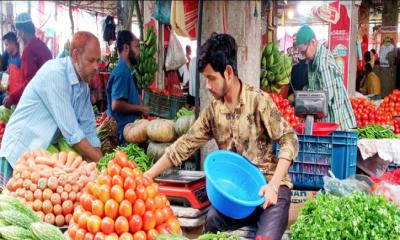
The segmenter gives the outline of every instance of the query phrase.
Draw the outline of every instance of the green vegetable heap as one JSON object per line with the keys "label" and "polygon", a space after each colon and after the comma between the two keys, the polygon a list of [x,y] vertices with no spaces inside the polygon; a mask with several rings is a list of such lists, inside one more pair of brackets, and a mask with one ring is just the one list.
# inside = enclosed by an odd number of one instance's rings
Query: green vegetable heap
{"label": "green vegetable heap", "polygon": [[400,210],[393,204],[386,201],[383,197],[374,195],[367,195],[359,193],[340,198],[336,196],[325,194],[320,194],[314,199],[307,202],[296,222],[291,226],[290,233],[290,238],[298,240],[307,239],[324,239],[328,240],[347,239],[361,240],[400,239]]}
{"label": "green vegetable heap", "polygon": [[355,131],[358,133],[358,138],[361,139],[365,138],[370,139],[383,139],[398,138],[393,132],[392,130],[384,126],[371,124],[365,127],[359,128]]}
{"label": "green vegetable heap", "polygon": [[128,156],[129,160],[134,161],[139,169],[143,172],[147,171],[152,165],[153,163],[152,161],[138,145],[133,144],[129,144],[123,147],[120,146],[114,149],[114,152],[110,153],[107,154],[102,157],[97,164],[97,168],[100,170],[105,169],[107,166],[108,162],[114,158],[115,154],[118,150],[121,150],[125,152]]}

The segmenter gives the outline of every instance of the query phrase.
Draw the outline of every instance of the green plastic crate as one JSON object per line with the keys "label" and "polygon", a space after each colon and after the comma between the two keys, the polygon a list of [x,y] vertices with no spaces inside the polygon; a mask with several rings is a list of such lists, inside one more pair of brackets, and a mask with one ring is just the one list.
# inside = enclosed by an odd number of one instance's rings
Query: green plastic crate
{"label": "green plastic crate", "polygon": [[154,93],[149,90],[145,89],[144,92],[143,101],[144,105],[150,106],[149,107],[149,114],[158,116],[164,118],[169,119],[173,119],[176,117],[176,113],[180,110],[179,109],[185,106],[187,102],[187,97],[185,96],[178,97],[176,96],[167,96],[161,95]]}

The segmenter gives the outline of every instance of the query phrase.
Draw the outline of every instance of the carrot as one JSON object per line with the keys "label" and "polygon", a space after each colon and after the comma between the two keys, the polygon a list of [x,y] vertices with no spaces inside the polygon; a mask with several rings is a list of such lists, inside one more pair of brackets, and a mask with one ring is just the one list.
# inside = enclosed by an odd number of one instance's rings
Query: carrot
{"label": "carrot", "polygon": [[68,151],[67,157],[67,161],[65,165],[67,166],[65,167],[69,167],[71,166],[73,162],[76,157],[76,156],[75,152],[71,151],[69,153]]}
{"label": "carrot", "polygon": [[34,157],[37,157],[42,156],[42,151],[41,153],[40,149],[36,148],[37,149],[33,149],[32,152]]}
{"label": "carrot", "polygon": [[30,167],[34,167],[36,165],[35,160],[33,157],[29,157],[27,160],[27,165]]}
{"label": "carrot", "polygon": [[87,170],[91,172],[91,171],[95,171],[96,169],[96,163],[95,162],[91,162],[87,164]]}
{"label": "carrot", "polygon": [[51,159],[47,157],[36,157],[35,160],[36,164],[40,165],[38,164],[48,165],[49,167],[53,167],[55,164],[55,162]]}
{"label": "carrot", "polygon": [[22,157],[20,157],[16,162],[16,164],[20,165],[24,165],[26,163],[26,159]]}
{"label": "carrot", "polygon": [[87,168],[85,167],[89,164],[87,162],[83,160],[79,165],[78,168],[82,169],[83,168]]}
{"label": "carrot", "polygon": [[27,152],[23,154],[22,158],[26,160],[30,157],[33,157],[33,154],[31,152]]}
{"label": "carrot", "polygon": [[59,160],[58,153],[53,153],[55,154],[50,155],[50,159],[56,164],[58,163],[58,158]]}
{"label": "carrot", "polygon": [[59,176],[65,174],[66,173],[64,169],[61,169],[57,167],[53,169],[53,173],[55,176]]}
{"label": "carrot", "polygon": [[66,168],[63,170],[68,173],[72,173],[77,169],[70,167]]}
{"label": "carrot", "polygon": [[71,165],[72,168],[77,168],[82,162],[83,161],[81,156],[77,156],[74,160]]}
{"label": "carrot", "polygon": [[48,178],[52,176],[52,169],[44,169],[40,171],[40,175],[43,177],[44,177]]}
{"label": "carrot", "polygon": [[67,153],[63,151],[61,152],[59,152],[58,157],[59,157],[58,161],[60,164],[65,165],[65,164],[67,161]]}
{"label": "carrot", "polygon": [[15,171],[18,172],[23,172],[24,170],[28,170],[28,166],[23,164],[17,164],[15,167]]}
{"label": "carrot", "polygon": [[40,148],[39,151],[41,152],[41,156],[45,157],[49,157],[49,153],[45,150]]}
{"label": "carrot", "polygon": [[30,172],[35,173],[37,172],[38,174],[41,170],[41,169],[35,166],[30,166],[28,169]]}

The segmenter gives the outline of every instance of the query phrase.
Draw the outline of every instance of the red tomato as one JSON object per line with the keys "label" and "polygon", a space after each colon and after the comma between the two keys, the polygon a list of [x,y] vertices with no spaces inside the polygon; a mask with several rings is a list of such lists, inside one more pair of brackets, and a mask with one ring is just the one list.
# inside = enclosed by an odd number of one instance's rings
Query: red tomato
{"label": "red tomato", "polygon": [[124,151],[120,150],[116,152],[115,155],[114,161],[121,167],[127,167],[128,165],[128,159],[127,155]]}
{"label": "red tomato", "polygon": [[114,231],[114,220],[112,218],[106,217],[102,219],[101,225],[100,227],[102,232],[107,235],[113,233]]}
{"label": "red tomato", "polygon": [[85,234],[84,240],[93,240],[94,238],[93,234],[88,232]]}
{"label": "red tomato", "polygon": [[126,177],[128,178],[125,178],[124,185],[124,190],[127,191],[129,189],[131,189],[135,190],[136,188],[136,183],[134,179],[135,178],[130,177]]}
{"label": "red tomato", "polygon": [[143,186],[145,185],[137,185],[136,188],[136,195],[138,199],[146,200],[147,198],[147,192],[145,187]]}
{"label": "red tomato", "polygon": [[156,225],[159,225],[165,221],[164,215],[162,209],[157,209],[154,214],[156,219]]}
{"label": "red tomato", "polygon": [[76,234],[74,240],[84,240],[84,238],[86,234],[86,230],[81,228],[76,232]]}
{"label": "red tomato", "polygon": [[101,224],[102,221],[100,217],[95,215],[91,215],[87,220],[87,228],[90,233],[94,234],[98,232],[99,232]]}
{"label": "red tomato", "polygon": [[134,233],[142,229],[143,223],[142,219],[140,215],[134,214],[134,216],[133,214],[129,220],[129,224],[130,232]]}
{"label": "red tomato", "polygon": [[133,209],[133,213],[136,214],[140,215],[141,216],[145,213],[146,207],[145,202],[141,199],[137,199],[134,205]]}
{"label": "red tomato", "polygon": [[103,217],[104,215],[104,203],[102,201],[97,199],[98,200],[93,201],[92,206],[92,212],[95,216],[96,215],[100,217]]}
{"label": "red tomato", "polygon": [[159,234],[157,230],[155,229],[150,229],[147,233],[147,240],[155,240]]}
{"label": "red tomato", "polygon": [[180,224],[178,219],[175,217],[168,219],[167,224],[167,226],[169,230],[171,233],[180,234],[181,232]]}
{"label": "red tomato", "polygon": [[110,217],[110,218],[115,219],[117,217],[119,208],[119,204],[113,199],[110,199],[106,201],[104,208],[105,216]]}
{"label": "red tomato", "polygon": [[165,222],[164,224],[158,225],[156,228],[156,229],[159,233],[160,234],[168,234],[170,233],[167,227],[167,225]]}
{"label": "red tomato", "polygon": [[112,177],[112,185],[118,185],[122,187],[123,187],[123,178],[121,176],[117,175],[116,175]]}
{"label": "red tomato", "polygon": [[125,200],[121,201],[121,202],[119,206],[119,215],[128,218],[132,215],[132,205],[128,200]]}
{"label": "red tomato", "polygon": [[133,235],[131,233],[125,232],[126,233],[121,234],[119,238],[119,240],[133,240]]}
{"label": "red tomato", "polygon": [[148,198],[148,200],[147,198],[145,202],[146,208],[146,210],[149,210],[154,211],[156,208],[155,204],[155,200],[152,198]]}
{"label": "red tomato", "polygon": [[124,198],[124,191],[122,187],[118,185],[115,185],[111,188],[110,193],[110,197],[116,201],[118,203],[120,203]]}
{"label": "red tomato", "polygon": [[129,230],[129,223],[127,219],[123,216],[120,216],[116,219],[115,224],[115,229],[116,233],[120,235],[125,232],[128,232]]}
{"label": "red tomato", "polygon": [[125,200],[127,200],[131,203],[134,204],[136,200],[136,194],[134,189],[127,189],[125,193]]}
{"label": "red tomato", "polygon": [[145,232],[143,231],[139,231],[135,233],[133,237],[134,240],[146,240],[147,238],[147,236]]}
{"label": "red tomato", "polygon": [[121,177],[125,179],[125,178],[129,176],[130,177],[134,177],[133,169],[132,169],[128,167],[123,167],[120,174],[121,174]]}
{"label": "red tomato", "polygon": [[74,239],[76,234],[79,229],[79,226],[76,224],[70,224],[68,228],[68,233],[71,239]]}
{"label": "red tomato", "polygon": [[143,216],[143,230],[148,231],[154,228],[156,224],[156,218],[153,212],[154,211],[146,211]]}
{"label": "red tomato", "polygon": [[102,232],[97,232],[99,233],[96,233],[95,237],[94,235],[94,240],[105,240],[105,236]]}

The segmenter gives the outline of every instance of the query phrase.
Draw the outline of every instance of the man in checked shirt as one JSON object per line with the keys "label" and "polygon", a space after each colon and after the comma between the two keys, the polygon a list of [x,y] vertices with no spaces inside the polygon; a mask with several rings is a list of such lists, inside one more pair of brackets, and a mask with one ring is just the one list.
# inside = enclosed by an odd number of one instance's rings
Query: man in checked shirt
{"label": "man in checked shirt", "polygon": [[[284,119],[270,97],[262,91],[248,85],[238,78],[237,57],[237,46],[234,38],[227,34],[220,34],[214,33],[201,47],[198,59],[198,69],[207,79],[207,88],[215,99],[201,112],[199,117],[189,131],[168,148],[159,161],[145,174],[151,177],[155,177],[173,166],[179,165],[210,139],[215,138],[219,148],[236,152],[246,157],[261,170],[268,180],[268,184],[257,190],[260,195],[265,197],[265,203],[246,219],[235,220],[223,215],[212,207],[208,211],[205,232],[229,231],[248,225],[257,226],[257,236],[280,240],[287,226],[292,184],[288,175],[288,170],[298,151],[298,139],[292,127]],[[280,148],[279,156],[276,160],[272,147],[272,141],[277,141]]]}

